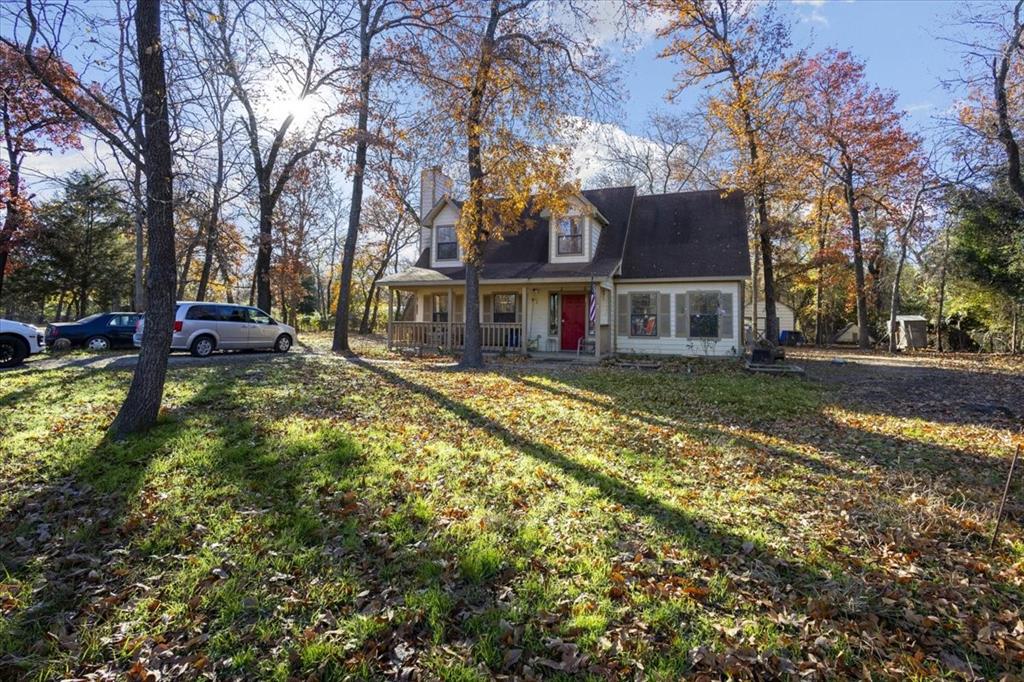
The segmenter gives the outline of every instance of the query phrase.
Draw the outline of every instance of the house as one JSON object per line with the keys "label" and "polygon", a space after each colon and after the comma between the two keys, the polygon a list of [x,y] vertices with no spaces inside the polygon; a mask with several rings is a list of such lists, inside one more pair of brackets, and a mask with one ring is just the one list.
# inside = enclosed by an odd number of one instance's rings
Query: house
{"label": "house", "polygon": [[[799,324],[794,309],[786,304],[776,300],[775,307],[779,333],[786,331],[800,331]],[[764,304],[763,300],[757,300],[757,330],[763,334],[767,326],[766,322]],[[747,328],[753,330],[753,303],[748,303],[744,309],[744,323]]]}
{"label": "house", "polygon": [[[831,338],[831,344],[850,345],[859,345],[859,331],[857,323],[848,323]],[[875,338],[869,335],[869,341],[874,344]]]}
{"label": "house", "polygon": [[928,344],[927,329],[927,319],[919,315],[896,315],[897,346],[900,350],[926,348]]}
{"label": "house", "polygon": [[[740,192],[706,191],[640,196],[632,186],[585,190],[572,197],[565,215],[534,213],[523,217],[525,227],[504,239],[486,244],[482,252],[480,307],[484,350],[529,353],[561,352],[601,357],[616,353],[730,356],[741,352],[743,282],[750,275],[745,202]],[[464,338],[465,272],[455,230],[462,203],[450,195],[451,181],[436,168],[424,171],[421,184],[421,212],[420,255],[414,266],[380,280],[389,291],[389,345],[460,349]]]}

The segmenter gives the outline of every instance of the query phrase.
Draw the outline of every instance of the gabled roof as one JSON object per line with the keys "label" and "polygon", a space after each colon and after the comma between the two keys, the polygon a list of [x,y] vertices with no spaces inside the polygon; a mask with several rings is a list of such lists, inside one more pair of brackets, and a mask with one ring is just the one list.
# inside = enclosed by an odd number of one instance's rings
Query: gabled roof
{"label": "gabled roof", "polygon": [[745,202],[742,192],[725,193],[716,190],[637,196],[622,264],[621,277],[631,279],[668,278],[746,277],[750,275],[750,267]]}
{"label": "gabled roof", "polygon": [[[484,246],[481,277],[486,280],[541,279],[605,279],[617,274],[630,279],[719,277],[733,279],[750,276],[746,213],[743,196],[740,192],[725,193],[714,191],[637,196],[635,186],[583,190],[582,195],[605,220],[593,260],[581,263],[549,263],[549,220],[538,213],[528,212],[523,215],[524,227],[505,239],[493,241]],[[425,248],[412,269],[380,280],[382,284],[450,282],[465,280],[465,267],[431,268],[430,249]],[[428,215],[431,221],[450,198],[443,197]]]}
{"label": "gabled roof", "polygon": [[457,210],[461,210],[463,202],[455,199],[446,194],[439,199],[426,215],[421,218],[421,225],[430,225],[444,207],[450,204],[454,205]]}

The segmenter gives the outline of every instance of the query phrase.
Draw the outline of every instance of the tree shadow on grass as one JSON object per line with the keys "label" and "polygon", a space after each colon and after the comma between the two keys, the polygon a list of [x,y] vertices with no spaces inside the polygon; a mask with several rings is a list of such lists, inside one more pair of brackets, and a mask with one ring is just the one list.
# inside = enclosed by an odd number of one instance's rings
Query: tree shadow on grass
{"label": "tree shadow on grass", "polygon": [[[901,603],[910,598],[921,613],[932,613],[936,603],[950,598],[949,581],[956,572],[956,564],[929,565],[929,571],[910,581],[898,580],[895,566],[889,564],[874,566],[829,551],[824,574],[805,564],[795,565],[762,550],[761,557],[771,565],[775,560],[786,565],[789,572],[779,571],[779,578],[755,578],[751,584],[759,585],[775,609],[783,606],[790,611],[811,610],[809,603],[819,598],[835,603],[837,591],[824,575],[858,585],[857,605],[842,614],[855,629],[866,628],[892,638],[895,647],[866,653],[894,660],[903,655],[908,661],[915,647],[921,647],[944,666],[960,665],[967,658],[987,674],[1005,671],[1011,657],[999,655],[987,656],[963,647],[964,636],[970,642],[974,626],[962,622],[945,635],[929,631],[929,626],[912,620],[919,616],[886,606],[882,597],[891,597],[888,603]],[[534,459],[554,465],[580,483],[597,488],[602,495],[654,521],[685,539],[692,546],[715,557],[734,551],[741,538],[726,530],[710,529],[687,514],[615,477],[581,464],[551,448],[529,440],[498,421],[442,393],[365,362],[364,368],[423,396],[475,426],[486,430],[507,445]],[[812,470],[813,477],[831,477],[837,472],[865,494],[863,479],[843,461],[863,461],[863,451],[847,448],[847,443],[829,436],[827,423],[822,437],[829,441],[827,445],[808,439],[797,439],[796,445],[809,445],[821,450],[825,460],[839,455],[839,463],[815,467],[815,462],[797,461]],[[874,516],[882,511],[870,503],[849,519],[847,525],[881,534],[884,542],[887,525],[898,521]],[[789,416],[780,420],[759,420],[746,427],[770,436],[778,423],[815,428],[820,418]],[[588,381],[581,381],[578,386],[610,395],[611,405],[574,395],[571,389],[555,394],[605,409],[619,409],[614,386],[594,386]],[[990,459],[953,448],[936,446],[940,456],[950,458],[962,469],[966,463],[991,464]],[[632,410],[634,417],[666,429],[679,417],[677,411],[655,407],[653,416]],[[727,429],[684,423],[676,427],[706,438],[734,438],[732,423]],[[992,587],[981,589],[984,601],[1006,591],[1019,592],[1007,582],[993,577]],[[796,607],[775,590],[781,581],[791,583],[798,597]],[[945,537],[941,542],[969,543],[958,557],[970,559],[970,553],[981,549],[976,541]],[[871,433],[892,449],[909,448],[905,439]],[[823,491],[836,490],[836,481],[821,481]],[[880,462],[884,467],[903,468],[904,462]],[[572,387],[575,375],[557,377]],[[911,551],[896,539],[895,551]],[[755,440],[747,445],[765,448]],[[943,556],[935,556],[937,562],[949,561]],[[901,639],[913,632],[911,640]],[[945,653],[957,652],[951,659]],[[913,461],[904,464],[912,469]]]}
{"label": "tree shadow on grass", "polygon": [[[922,477],[942,476],[978,503],[992,500],[1001,492],[1006,470],[999,458],[941,443],[929,443],[898,435],[882,433],[842,423],[823,409],[830,403],[824,402],[799,414],[765,418],[757,414],[733,414],[729,429],[654,398],[641,411],[627,407],[635,398],[636,375],[624,375],[621,382],[598,381],[589,375],[568,374],[550,378],[565,388],[554,387],[522,375],[511,374],[513,378],[523,384],[581,404],[620,411],[650,425],[677,429],[701,439],[719,443],[724,439],[763,451],[809,470],[819,477],[836,476],[854,483],[867,480],[864,465],[870,464],[891,472]],[[583,390],[607,396],[607,403],[584,396]],[[686,392],[691,386],[681,378],[679,392]],[[800,449],[821,453],[817,458],[803,454]],[[1010,502],[1010,514],[1015,514],[1016,502]],[[846,401],[839,395],[840,406]]]}
{"label": "tree shadow on grass", "polygon": [[[130,544],[135,530],[126,518],[127,510],[140,493],[148,468],[180,435],[185,422],[166,417],[147,432],[116,443],[105,438],[83,455],[59,453],[71,460],[42,480],[29,483],[0,518],[0,570],[5,575],[6,591],[11,599],[0,641],[0,675],[21,676],[42,663],[80,652],[82,633],[77,621],[88,603],[124,587],[119,576],[110,573],[124,547]],[[199,403],[221,390],[216,383],[206,382],[190,402]],[[75,383],[90,377],[88,372],[74,378]]]}
{"label": "tree shadow on grass", "polygon": [[[627,508],[637,515],[647,518],[681,538],[690,547],[709,554],[741,554],[747,539],[723,529],[712,529],[711,524],[634,487],[617,478],[581,463],[545,445],[537,443],[517,433],[472,407],[451,398],[437,390],[414,382],[398,374],[364,361],[353,361],[358,365],[391,383],[421,395],[475,427],[483,429],[509,447],[539,462],[551,465],[584,486],[596,489],[606,498]],[[805,585],[817,584],[827,589],[823,575],[771,555],[770,549],[761,547],[763,559],[782,567],[788,578]]]}

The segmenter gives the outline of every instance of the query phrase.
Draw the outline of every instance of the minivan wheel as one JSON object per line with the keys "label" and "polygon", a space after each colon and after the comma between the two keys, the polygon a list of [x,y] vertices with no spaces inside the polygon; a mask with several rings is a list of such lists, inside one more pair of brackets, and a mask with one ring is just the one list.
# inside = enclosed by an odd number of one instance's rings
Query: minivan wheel
{"label": "minivan wheel", "polygon": [[281,353],[287,352],[291,348],[292,342],[290,336],[286,334],[282,334],[277,339],[275,343],[274,350]]}
{"label": "minivan wheel", "polygon": [[191,354],[196,357],[207,357],[212,353],[215,348],[215,343],[212,337],[203,335],[194,340],[190,350]]}
{"label": "minivan wheel", "polygon": [[110,349],[110,342],[105,336],[93,336],[88,339],[85,344],[88,349],[94,351],[105,351]]}
{"label": "minivan wheel", "polygon": [[21,339],[11,336],[0,336],[0,368],[14,367],[22,363],[29,353],[27,345]]}

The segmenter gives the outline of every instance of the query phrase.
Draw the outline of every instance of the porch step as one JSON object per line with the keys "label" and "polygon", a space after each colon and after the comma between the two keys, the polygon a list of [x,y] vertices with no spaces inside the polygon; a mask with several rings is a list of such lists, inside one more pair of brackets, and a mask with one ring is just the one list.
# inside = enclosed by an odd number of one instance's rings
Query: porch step
{"label": "porch step", "polygon": [[805,375],[805,371],[802,367],[795,365],[783,363],[765,364],[767,363],[754,363],[749,361],[745,363],[745,370],[754,373],[760,373],[776,375],[792,375],[801,377]]}

